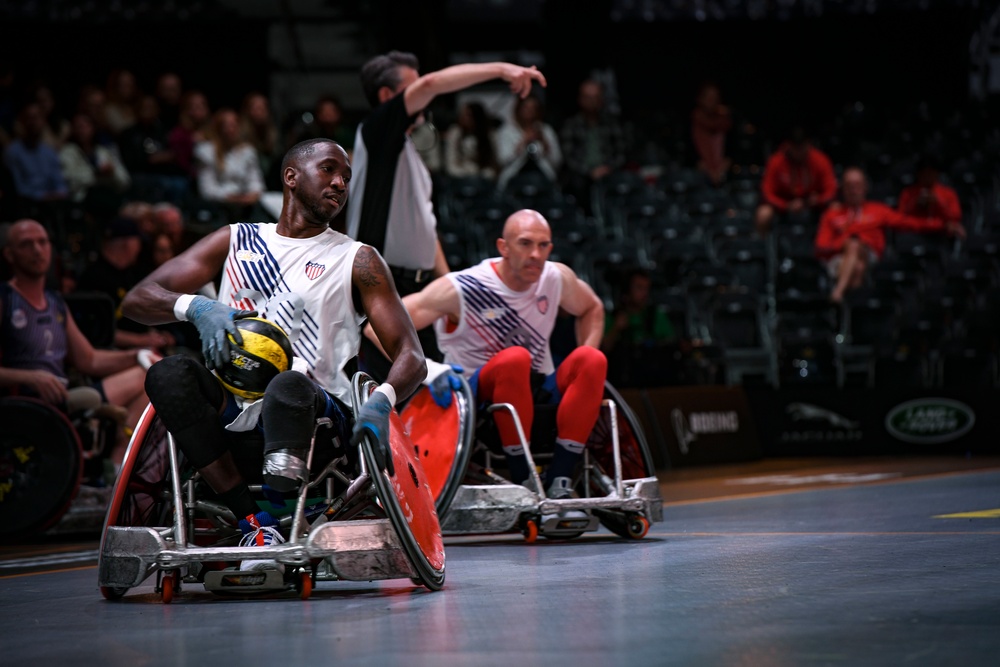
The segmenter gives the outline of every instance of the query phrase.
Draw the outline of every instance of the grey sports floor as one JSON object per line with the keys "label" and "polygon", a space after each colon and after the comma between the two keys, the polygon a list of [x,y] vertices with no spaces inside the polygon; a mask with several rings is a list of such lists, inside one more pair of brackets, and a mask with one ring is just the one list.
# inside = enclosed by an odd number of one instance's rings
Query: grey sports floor
{"label": "grey sports floor", "polygon": [[[749,479],[716,479],[726,494],[666,503],[663,523],[654,524],[645,540],[628,542],[603,531],[570,542],[525,544],[518,535],[446,538],[447,580],[443,591],[429,592],[404,579],[370,584],[321,582],[307,602],[293,595],[230,600],[187,585],[172,605],[162,605],[151,580],[116,603],[102,600],[88,552],[54,548],[34,556],[41,571],[21,572],[0,560],[0,662],[9,665],[419,665],[737,665],[999,665],[1000,655],[1000,469],[914,477],[890,474],[826,479],[830,484],[796,490],[795,471]],[[77,559],[83,564],[74,569],[46,570],[44,564]]]}

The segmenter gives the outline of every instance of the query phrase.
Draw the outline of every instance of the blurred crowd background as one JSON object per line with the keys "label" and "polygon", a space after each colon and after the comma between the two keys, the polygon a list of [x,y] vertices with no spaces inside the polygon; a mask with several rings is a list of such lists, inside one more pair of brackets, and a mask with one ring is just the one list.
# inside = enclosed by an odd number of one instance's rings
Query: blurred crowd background
{"label": "blurred crowd background", "polygon": [[[997,386],[1000,288],[1000,129],[997,125],[997,2],[844,1],[474,2],[165,2],[1,2],[0,7],[0,223],[30,217],[47,225],[55,250],[51,278],[95,345],[198,350],[185,326],[144,328],[115,314],[124,292],[155,267],[217,227],[238,220],[274,220],[281,156],[300,139],[329,136],[351,150],[357,124],[367,111],[356,75],[362,61],[389,48],[415,52],[425,73],[456,62],[507,60],[540,67],[549,84],[519,104],[501,87],[487,85],[437,100],[413,137],[434,176],[439,231],[452,269],[461,269],[491,254],[504,218],[519,207],[536,208],[552,223],[556,259],[572,265],[606,302],[611,382],[624,387],[706,384],[865,386]],[[857,279],[840,288],[830,261],[844,248],[823,245],[821,229],[854,203],[879,203],[876,247]],[[924,230],[889,214],[941,222]]]}

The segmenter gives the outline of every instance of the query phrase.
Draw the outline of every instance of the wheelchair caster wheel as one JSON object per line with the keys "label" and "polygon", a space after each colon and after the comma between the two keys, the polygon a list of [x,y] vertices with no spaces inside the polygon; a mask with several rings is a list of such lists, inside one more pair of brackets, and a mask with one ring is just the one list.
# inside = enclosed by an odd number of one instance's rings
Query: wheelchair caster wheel
{"label": "wheelchair caster wheel", "polygon": [[169,604],[173,601],[175,594],[180,588],[179,571],[172,571],[167,573],[162,577],[160,586],[161,590],[161,597],[164,604]]}
{"label": "wheelchair caster wheel", "polygon": [[310,573],[306,571],[298,573],[298,578],[296,582],[296,589],[301,600],[308,600],[311,595],[313,588],[313,581]]}
{"label": "wheelchair caster wheel", "polygon": [[101,594],[107,601],[115,601],[119,600],[124,596],[128,589],[124,588],[107,586],[101,586],[100,589]]}
{"label": "wheelchair caster wheel", "polygon": [[538,525],[536,521],[532,519],[528,519],[523,523],[522,532],[525,542],[530,544],[535,543],[538,537],[539,533]]}
{"label": "wheelchair caster wheel", "polygon": [[644,538],[648,531],[650,526],[649,520],[642,516],[634,516],[628,521],[627,530],[629,538],[638,540]]}

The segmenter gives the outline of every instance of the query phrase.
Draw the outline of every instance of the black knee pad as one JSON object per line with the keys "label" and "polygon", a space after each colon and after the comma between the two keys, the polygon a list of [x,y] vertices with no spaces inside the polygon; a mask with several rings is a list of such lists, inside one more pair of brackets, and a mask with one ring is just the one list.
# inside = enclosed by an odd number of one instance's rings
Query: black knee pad
{"label": "black knee pad", "polygon": [[269,384],[264,396],[261,414],[265,440],[265,454],[263,472],[265,484],[279,491],[292,491],[309,477],[306,462],[310,442],[314,433],[316,418],[325,411],[326,397],[322,389],[302,373],[295,372],[284,372],[277,375]]}
{"label": "black knee pad", "polygon": [[183,355],[176,355],[162,359],[148,369],[145,379],[146,394],[164,425],[173,436],[178,447],[195,469],[200,469],[218,459],[226,450],[225,432],[219,420],[219,409],[225,396],[217,380],[206,368],[196,361]]}

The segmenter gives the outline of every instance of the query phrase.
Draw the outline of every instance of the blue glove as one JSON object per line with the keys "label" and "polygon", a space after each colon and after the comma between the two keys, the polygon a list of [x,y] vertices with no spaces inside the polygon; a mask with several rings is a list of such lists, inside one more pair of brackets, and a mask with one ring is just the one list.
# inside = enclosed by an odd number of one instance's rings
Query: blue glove
{"label": "blue glove", "polygon": [[[436,404],[442,408],[449,408],[453,399],[453,392],[458,391],[461,387],[461,382],[458,376],[452,372],[448,371],[443,373],[433,380],[429,386],[432,398]],[[454,367],[457,371],[461,371],[461,367]]]}
{"label": "blue glove", "polygon": [[461,366],[439,363],[427,358],[427,375],[423,381],[429,388],[434,402],[440,407],[444,409],[449,407],[452,401],[453,393],[461,388],[461,382],[456,373],[462,373],[463,370]]}
{"label": "blue glove", "polygon": [[351,441],[351,445],[358,445],[365,436],[366,431],[370,432],[376,442],[373,452],[378,466],[385,469],[390,476],[394,475],[394,468],[389,440],[389,416],[392,410],[392,406],[388,397],[380,391],[374,391],[360,409],[354,426]]}
{"label": "blue glove", "polygon": [[230,345],[227,335],[231,335],[238,345],[242,345],[242,337],[235,324],[236,319],[256,316],[257,311],[250,311],[234,309],[218,301],[199,295],[192,300],[186,311],[187,318],[196,328],[202,343],[202,352],[208,369],[220,368],[230,360]]}

